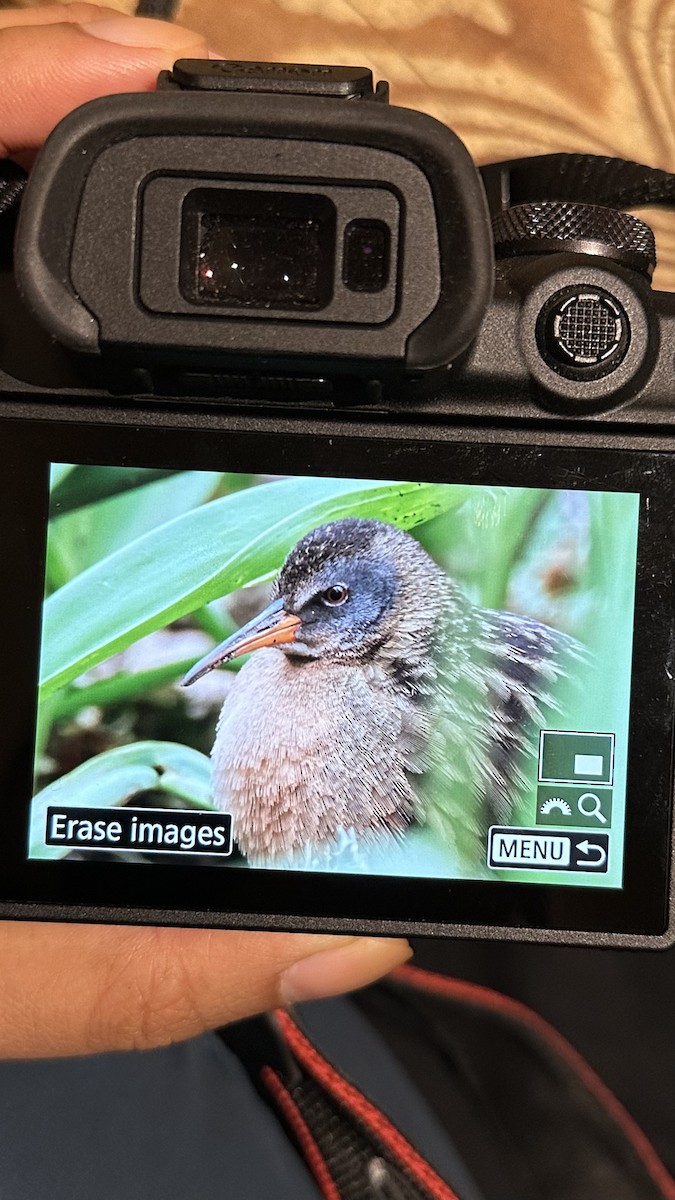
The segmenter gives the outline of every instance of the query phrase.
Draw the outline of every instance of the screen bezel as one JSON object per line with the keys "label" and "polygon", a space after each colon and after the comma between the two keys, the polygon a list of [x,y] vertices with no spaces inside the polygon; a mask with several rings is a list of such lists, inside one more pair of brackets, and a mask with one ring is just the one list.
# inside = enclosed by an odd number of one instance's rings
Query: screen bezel
{"label": "screen bezel", "polygon": [[[657,453],[453,441],[397,437],[369,438],[273,430],[257,424],[249,430],[142,428],[65,422],[2,421],[7,468],[0,483],[0,510],[7,514],[2,535],[6,579],[15,581],[2,600],[5,629],[12,631],[5,649],[6,685],[0,698],[0,711],[6,735],[0,754],[0,775],[5,795],[19,798],[7,811],[0,850],[1,903],[79,909],[78,920],[90,909],[135,917],[134,912],[168,913],[170,922],[201,914],[200,923],[247,923],[257,926],[338,929],[434,927],[435,932],[460,926],[660,936],[667,929],[671,818],[673,717],[672,675],[673,611],[672,513],[675,494],[675,456]],[[55,462],[355,477],[640,492],[639,544],[631,698],[624,887],[620,889],[566,885],[343,875],[250,869],[223,872],[223,867],[101,862],[49,862],[25,858],[31,788],[49,465]]]}

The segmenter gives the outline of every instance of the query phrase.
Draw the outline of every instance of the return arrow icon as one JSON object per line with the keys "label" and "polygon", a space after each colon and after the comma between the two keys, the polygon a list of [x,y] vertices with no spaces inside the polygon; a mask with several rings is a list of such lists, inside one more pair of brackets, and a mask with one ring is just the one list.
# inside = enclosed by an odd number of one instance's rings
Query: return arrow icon
{"label": "return arrow icon", "polygon": [[577,859],[576,866],[598,868],[604,866],[607,860],[607,851],[600,845],[587,839],[578,843],[576,849],[589,857],[593,851],[597,853],[597,857],[588,858],[584,860]]}

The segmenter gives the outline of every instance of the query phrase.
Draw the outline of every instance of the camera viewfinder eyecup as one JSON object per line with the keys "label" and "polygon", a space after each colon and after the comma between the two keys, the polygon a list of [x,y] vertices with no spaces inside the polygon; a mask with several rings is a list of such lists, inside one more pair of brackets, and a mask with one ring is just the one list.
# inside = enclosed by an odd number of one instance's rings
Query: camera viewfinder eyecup
{"label": "camera viewfinder eyecup", "polygon": [[448,365],[474,341],[489,302],[493,283],[493,250],[484,192],[469,154],[454,133],[430,117],[386,104],[386,92],[361,68],[310,68],[299,65],[192,63],[188,59],[160,78],[160,89],[152,95],[122,95],[89,102],[68,116],[50,136],[36,163],[20,214],[16,254],[19,285],[28,307],[57,340],[75,352],[103,357],[117,369],[141,368],[145,376],[222,373],[247,377],[338,378],[403,381]]}

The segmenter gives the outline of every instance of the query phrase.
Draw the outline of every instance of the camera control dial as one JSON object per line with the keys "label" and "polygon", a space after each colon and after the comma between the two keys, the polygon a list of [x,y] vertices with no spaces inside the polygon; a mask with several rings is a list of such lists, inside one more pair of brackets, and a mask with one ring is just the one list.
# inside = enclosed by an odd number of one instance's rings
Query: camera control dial
{"label": "camera control dial", "polygon": [[496,259],[551,264],[526,299],[522,311],[521,334],[530,372],[549,394],[585,405],[607,401],[632,382],[644,359],[647,346],[647,327],[643,305],[656,261],[654,234],[646,223],[628,213],[602,205],[549,200],[520,203],[492,216]]}
{"label": "camera control dial", "polygon": [[496,258],[553,253],[581,253],[601,256],[650,278],[656,263],[655,239],[652,230],[646,223],[626,212],[599,205],[575,203],[564,201],[542,201],[515,205],[493,217],[493,231]]}

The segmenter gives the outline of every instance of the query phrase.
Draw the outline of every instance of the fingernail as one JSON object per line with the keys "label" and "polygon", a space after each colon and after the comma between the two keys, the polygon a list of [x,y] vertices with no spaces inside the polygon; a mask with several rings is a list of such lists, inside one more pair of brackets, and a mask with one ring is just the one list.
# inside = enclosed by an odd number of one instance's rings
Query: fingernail
{"label": "fingernail", "polygon": [[145,48],[155,48],[178,52],[193,43],[198,43],[201,39],[199,35],[182,27],[169,24],[164,21],[148,18],[112,17],[81,24],[80,28],[89,35],[120,45]]}
{"label": "fingernail", "polygon": [[325,998],[356,989],[374,981],[387,973],[410,957],[412,952],[407,942],[397,939],[359,937],[330,950],[324,950],[294,963],[284,971],[280,979],[279,992],[282,1003],[287,1006],[301,1001]]}

